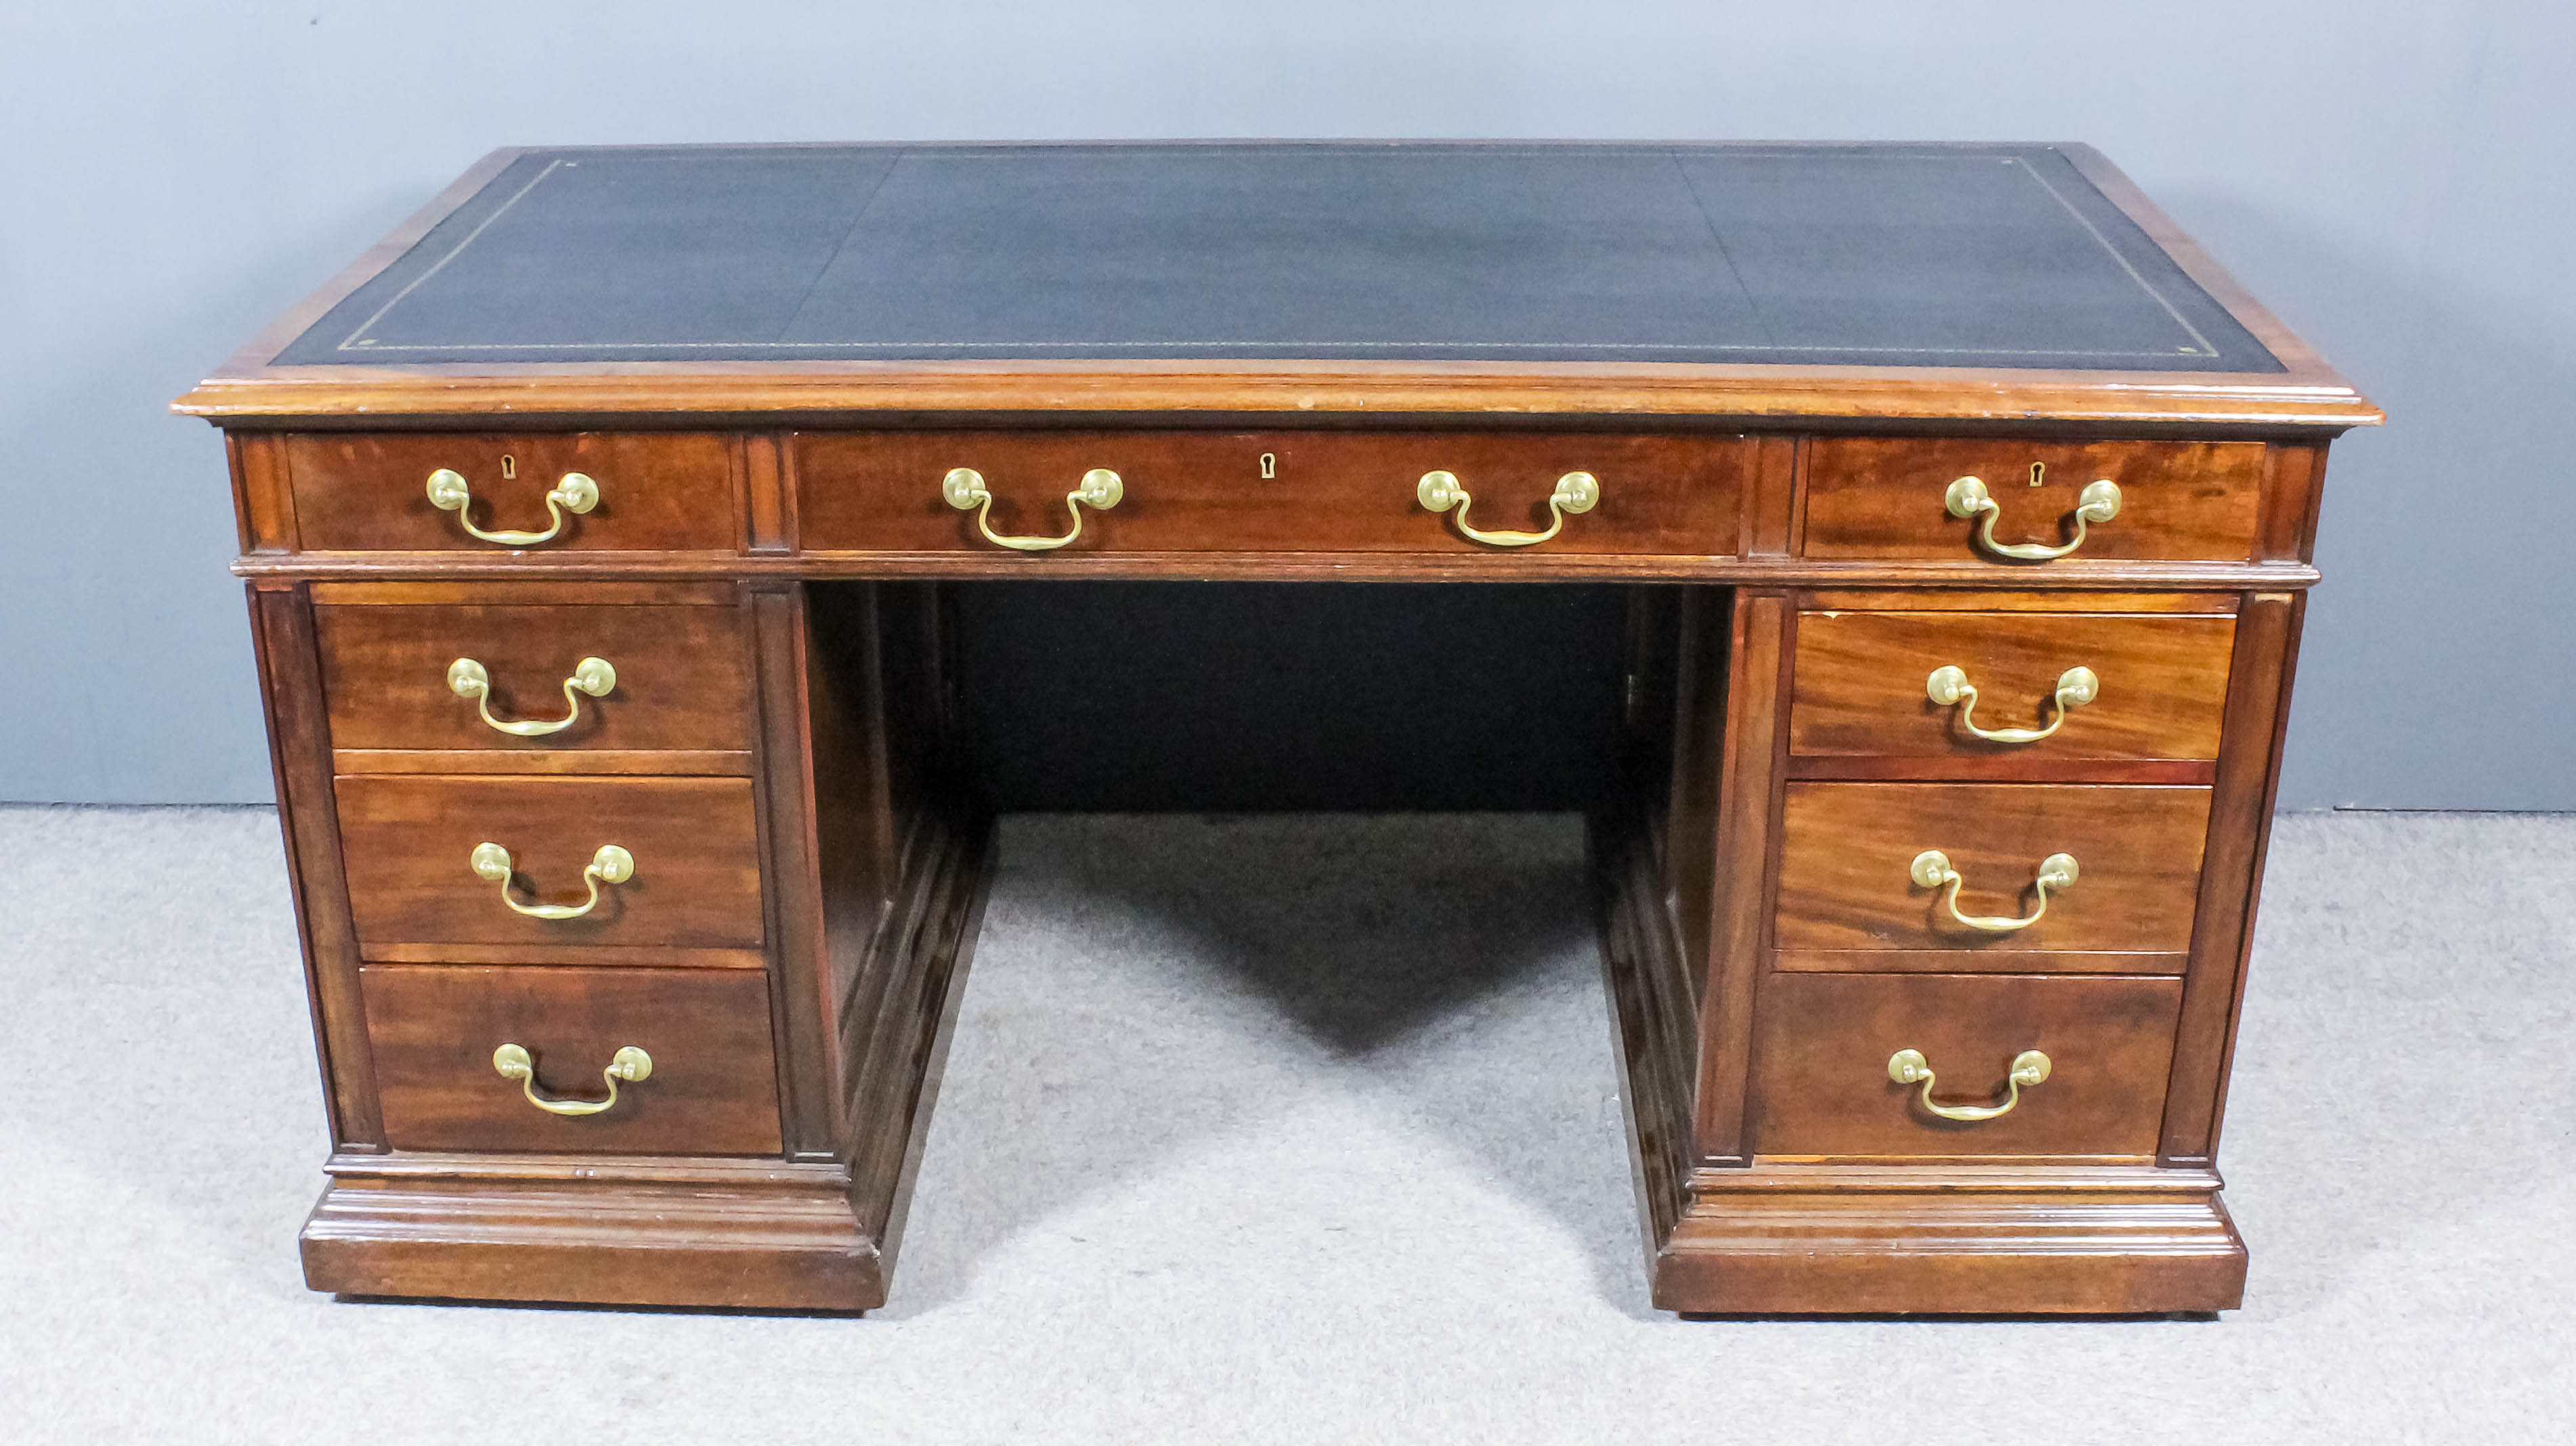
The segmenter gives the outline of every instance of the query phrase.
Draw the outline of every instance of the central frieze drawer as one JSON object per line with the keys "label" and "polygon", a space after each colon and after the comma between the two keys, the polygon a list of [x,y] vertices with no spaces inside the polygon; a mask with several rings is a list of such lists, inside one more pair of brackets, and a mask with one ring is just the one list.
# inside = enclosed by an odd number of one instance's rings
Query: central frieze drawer
{"label": "central frieze drawer", "polygon": [[728,585],[591,584],[578,605],[497,584],[319,585],[314,609],[333,745],[338,750],[461,750],[487,752],[749,750],[753,709],[743,616]]}
{"label": "central frieze drawer", "polygon": [[[574,1153],[774,1154],[781,1148],[766,977],[754,971],[721,971],[370,965],[361,972],[367,1027],[388,1143],[397,1149]],[[526,1059],[529,1076],[513,1079],[496,1069],[496,1050],[515,1044]],[[624,1050],[635,1050],[643,1063],[626,1065],[612,1100],[608,1072]]]}
{"label": "central frieze drawer", "polygon": [[[513,958],[543,959],[550,948],[616,945],[751,949],[763,943],[762,899],[751,782],[736,778],[610,778],[377,775],[340,777],[336,786],[346,873],[358,939],[368,958],[385,958],[384,946],[458,944],[514,947]],[[625,877],[600,861],[609,848],[622,852]],[[550,918],[528,910],[580,911]]]}
{"label": "central frieze drawer", "polygon": [[[2210,803],[2206,787],[2118,785],[1798,782],[1786,787],[1774,936],[1783,969],[1870,970],[2032,970],[2179,974],[2190,946]],[[1956,882],[1934,875],[1925,854],[1937,855]]]}
{"label": "central frieze drawer", "polygon": [[[1080,507],[1080,531],[1063,551],[1380,552],[1706,556],[1735,553],[1751,444],[1744,436],[1549,432],[1301,431],[1297,432],[976,431],[804,432],[790,446],[802,546],[810,551],[888,551],[1005,554],[1015,550],[984,535],[1048,541],[1072,534],[1075,515],[1066,498],[1093,472],[1115,473],[1119,488],[1113,505]],[[1542,542],[1478,541],[1462,529],[1458,512],[1425,506],[1423,478],[1446,472],[1466,496],[1464,527],[1527,538],[1558,528]],[[957,508],[943,486],[957,469],[971,469],[991,499],[989,510]],[[1590,478],[1595,497],[1588,508],[1556,504],[1583,491],[1577,475]]]}

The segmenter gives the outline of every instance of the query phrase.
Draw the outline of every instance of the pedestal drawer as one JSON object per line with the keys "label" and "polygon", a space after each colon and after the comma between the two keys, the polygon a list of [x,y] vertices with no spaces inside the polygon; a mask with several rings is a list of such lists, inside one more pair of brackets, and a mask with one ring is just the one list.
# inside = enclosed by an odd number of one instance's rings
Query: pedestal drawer
{"label": "pedestal drawer", "polygon": [[[387,1140],[395,1149],[665,1154],[775,1154],[781,1149],[766,981],[759,973],[727,971],[371,965],[360,972],[366,1019]],[[513,1044],[529,1073],[514,1079],[496,1067],[496,1051]],[[607,1072],[624,1059],[613,1094]]]}
{"label": "pedestal drawer", "polygon": [[[1744,436],[1590,432],[1218,431],[985,431],[811,432],[796,437],[791,448],[802,542],[808,550],[940,552],[999,557],[1014,551],[982,534],[978,520],[1001,536],[1051,540],[1073,529],[1066,497],[1095,469],[1118,478],[1114,505],[1082,507],[1080,532],[1066,552],[1396,552],[1533,557],[1554,554],[1725,556],[1738,550],[1742,483],[1754,450]],[[942,483],[959,468],[972,469],[991,500],[989,510],[956,508]],[[1448,473],[1467,498],[1465,507],[1433,511],[1423,500],[1423,478]],[[1579,474],[1593,491],[1579,512],[1555,508],[1550,499],[1571,496]],[[1477,541],[1461,527],[1479,532],[1518,534],[1519,541]]]}
{"label": "pedestal drawer", "polygon": [[[2049,442],[1988,438],[1847,438],[1821,438],[1810,444],[1806,469],[1803,555],[1818,559],[1913,559],[1983,561],[2002,566],[2048,566],[2056,559],[2008,556],[2005,548],[2067,548],[2063,560],[2247,562],[2255,539],[2266,450],[2262,442]],[[1985,542],[1986,511],[1962,516],[1949,507],[1953,483],[1973,476],[1992,505],[1992,547]],[[2116,514],[2088,516],[2076,544],[2076,515],[2106,482],[2117,494]]]}
{"label": "pedestal drawer", "polygon": [[[305,550],[382,550],[471,552],[736,551],[740,544],[733,441],[721,432],[533,433],[333,433],[290,436],[285,447],[298,545]],[[461,507],[441,507],[431,496],[431,479],[442,472],[454,476],[442,496]]]}
{"label": "pedestal drawer", "polygon": [[[755,950],[763,941],[763,911],[751,782],[745,779],[403,776],[345,776],[335,781],[345,865],[358,940],[367,959],[413,961],[457,958],[452,945],[494,946],[477,962],[543,961],[564,951],[620,945]],[[624,852],[625,876],[601,864],[609,848]],[[581,910],[551,918],[530,910]]]}
{"label": "pedestal drawer", "polygon": [[[1795,970],[2064,971],[2180,974],[2190,945],[2210,802],[2209,789],[2183,786],[1801,782],[1786,787],[1774,933],[1778,968]],[[1946,870],[1931,871],[1926,853],[1937,854]]]}
{"label": "pedestal drawer", "polygon": [[[2157,1151],[2181,996],[2180,980],[2043,977],[1774,975],[1763,983],[1757,1030],[1758,1152],[1767,1155],[2006,1155],[2149,1156]],[[1929,1108],[1919,1071],[1904,1083],[1891,1075],[1891,1059],[1910,1050],[1931,1077]],[[2007,1107],[1985,1119],[1945,1117],[1940,1111],[1973,1113]]]}
{"label": "pedestal drawer", "polygon": [[487,755],[643,751],[748,752],[753,708],[742,614],[730,585],[607,583],[577,588],[458,584],[320,585],[314,610],[333,744],[346,768],[351,752],[456,751]]}
{"label": "pedestal drawer", "polygon": [[[2214,760],[2217,756],[2234,632],[2233,616],[2005,611],[1813,611],[1799,615],[1789,749],[1795,757],[2026,760]],[[1941,703],[1930,686],[1936,675],[1952,685]]]}

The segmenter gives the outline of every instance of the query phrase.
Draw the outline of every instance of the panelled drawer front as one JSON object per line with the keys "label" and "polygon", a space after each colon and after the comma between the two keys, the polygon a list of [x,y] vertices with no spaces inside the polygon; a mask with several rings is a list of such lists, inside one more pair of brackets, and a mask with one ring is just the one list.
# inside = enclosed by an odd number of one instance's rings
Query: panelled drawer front
{"label": "panelled drawer front", "polygon": [[[2004,439],[1818,438],[1807,447],[1803,554],[1814,559],[1982,560],[2005,568],[2046,568],[2063,564],[1999,559],[1977,542],[1983,519],[1954,517],[1944,505],[1950,484],[1964,475],[1981,478],[1998,507],[1993,535],[1998,543],[2060,546],[2071,540],[2080,493],[2096,479],[2115,482],[2122,497],[2116,517],[2087,526],[2082,543],[2065,560],[2246,562],[2253,555],[2266,450],[2259,442],[2141,442],[2054,443]],[[2030,486],[2034,463],[2042,467],[2040,486]]]}
{"label": "panelled drawer front", "polygon": [[[1757,1029],[1758,1152],[1768,1155],[2153,1155],[2157,1150],[2181,996],[2180,980],[2049,977],[1791,975],[1765,980]],[[1947,1120],[1924,1108],[1920,1084],[1898,1084],[1889,1074],[1890,1057],[1907,1048],[1919,1052],[1933,1073],[1932,1100],[1940,1106],[1990,1107],[2007,1102],[2010,1064],[2025,1051],[2038,1050],[2050,1061],[2047,1079],[2023,1089],[2009,1112],[1979,1122]]]}
{"label": "panelled drawer front", "polygon": [[[387,1139],[394,1149],[681,1154],[776,1154],[781,1148],[766,980],[759,972],[371,965],[362,970],[361,989]],[[609,1097],[603,1073],[621,1048],[638,1048],[650,1058],[649,1075],[621,1084],[609,1109],[578,1116],[551,1113],[531,1103],[522,1085],[496,1071],[493,1055],[502,1044],[517,1044],[531,1057],[538,1099],[597,1103]]]}
{"label": "panelled drawer front", "polygon": [[[1798,619],[1790,742],[1792,756],[2117,760],[2213,760],[2217,757],[2235,624],[2229,616],[2010,612],[1829,612],[1803,612]],[[2090,670],[2099,683],[2092,700],[2071,708],[2049,737],[2025,743],[1987,741],[1969,728],[2040,730],[2056,722],[2059,680],[2077,666]],[[1972,712],[1935,702],[1926,686],[1932,673],[1945,666],[1958,668],[1975,689]]]}
{"label": "panelled drawer front", "polygon": [[[942,495],[941,482],[952,468],[974,468],[992,493],[990,527],[1003,535],[1060,536],[1072,527],[1065,497],[1092,468],[1117,472],[1124,493],[1110,510],[1083,509],[1081,534],[1068,551],[1388,552],[1709,556],[1737,551],[1740,499],[1753,448],[1743,436],[1591,433],[1316,431],[1312,432],[986,431],[805,432],[792,445],[802,546],[809,550],[1003,553],[978,533],[976,514],[955,509]],[[1461,536],[1453,513],[1433,513],[1416,497],[1420,479],[1433,470],[1452,472],[1469,496],[1468,524],[1481,530],[1544,531],[1551,523],[1549,499],[1561,476],[1581,470],[1597,478],[1599,501],[1589,512],[1567,514],[1556,537],[1528,547],[1492,547]]]}
{"label": "panelled drawer front", "polygon": [[[367,958],[384,958],[387,945],[475,944],[511,947],[515,958],[544,959],[548,949],[627,945],[752,948],[763,942],[762,903],[751,782],[735,778],[596,778],[423,776],[342,776],[336,782],[345,865],[357,935]],[[470,860],[484,842],[496,843],[513,857],[508,896],[526,905],[579,905],[588,895],[583,870],[603,845],[617,845],[633,859],[631,878],[597,886],[597,904],[581,918],[534,918],[509,908],[502,883],[478,877]]]}
{"label": "panelled drawer front", "polygon": [[[323,586],[314,609],[334,748],[342,750],[462,750],[524,753],[569,750],[749,750],[753,706],[742,615],[730,600],[710,605],[636,605],[624,599],[579,605],[377,603],[373,599],[429,589]],[[520,737],[490,726],[476,700],[450,688],[450,667],[461,658],[478,662],[489,679],[487,709],[500,722],[573,720],[568,728]],[[565,682],[589,656],[612,665],[615,685],[603,695],[565,694]],[[702,588],[711,598],[730,589]]]}
{"label": "panelled drawer front", "polygon": [[[735,491],[735,442],[722,433],[301,434],[285,443],[299,545],[306,550],[462,551],[488,554],[619,551],[736,551],[741,508]],[[565,474],[575,471],[594,479],[598,501],[588,512],[564,512],[557,536],[523,550],[472,537],[463,524],[468,521],[487,532],[544,532],[557,521],[546,500]],[[460,474],[471,498],[461,514],[433,506],[426,484],[442,468]]]}
{"label": "panelled drawer front", "polygon": [[[1774,937],[1782,970],[2057,970],[2179,974],[2190,943],[2210,802],[2209,789],[2183,786],[1798,782],[1786,787]],[[1957,909],[1970,917],[2028,918],[2036,904],[2035,878],[2047,857],[2064,852],[2078,861],[2076,883],[2051,893],[2036,923],[2005,933],[1962,926],[1949,913],[1947,887],[1919,887],[1910,875],[1913,862],[1925,850],[1939,850],[1962,879]]]}

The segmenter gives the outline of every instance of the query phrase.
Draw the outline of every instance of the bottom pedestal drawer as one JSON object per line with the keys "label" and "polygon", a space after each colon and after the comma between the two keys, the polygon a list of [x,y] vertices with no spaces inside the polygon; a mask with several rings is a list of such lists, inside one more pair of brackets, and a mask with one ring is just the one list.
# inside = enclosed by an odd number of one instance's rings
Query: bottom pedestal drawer
{"label": "bottom pedestal drawer", "polygon": [[[398,1150],[775,1155],[781,1150],[776,1078],[765,976],[753,971],[371,965],[361,971],[365,1011],[387,1141]],[[512,1078],[496,1066],[496,1050],[514,1044],[523,1052],[530,1077]],[[605,1074],[626,1060],[614,1087]]]}
{"label": "bottom pedestal drawer", "polygon": [[[1763,981],[1757,1034],[1758,1152],[1769,1156],[2154,1155],[2158,1146],[2182,988],[2180,979],[2025,976],[1775,974]],[[1981,1119],[1953,1119],[1926,1105],[1924,1085],[1891,1077],[1891,1057],[1910,1049],[1932,1075],[1930,1104],[1957,1113],[2011,1107]],[[2028,1067],[2017,1093],[2010,1080],[2028,1051],[2046,1057],[2044,1066]]]}

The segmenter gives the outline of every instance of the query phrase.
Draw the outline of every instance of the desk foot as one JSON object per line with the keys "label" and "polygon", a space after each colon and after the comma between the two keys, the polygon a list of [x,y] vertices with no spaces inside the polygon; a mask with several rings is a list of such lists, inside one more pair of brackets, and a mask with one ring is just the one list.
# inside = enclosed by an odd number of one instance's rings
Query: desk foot
{"label": "desk foot", "polygon": [[518,1179],[465,1174],[473,1165],[391,1156],[370,1167],[355,1157],[341,1157],[300,1238],[307,1285],[340,1295],[792,1310],[865,1310],[884,1304],[885,1281],[876,1242],[866,1236],[848,1197],[847,1177],[837,1168],[713,1163],[692,1180],[679,1162],[583,1164],[530,1162]]}
{"label": "desk foot", "polygon": [[1689,1206],[1652,1261],[1654,1304],[1692,1314],[2157,1314],[2230,1310],[2240,1305],[2247,1254],[2207,1172],[2133,1167],[2087,1168],[1757,1166],[1745,1171],[1700,1171]]}

